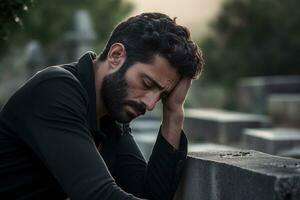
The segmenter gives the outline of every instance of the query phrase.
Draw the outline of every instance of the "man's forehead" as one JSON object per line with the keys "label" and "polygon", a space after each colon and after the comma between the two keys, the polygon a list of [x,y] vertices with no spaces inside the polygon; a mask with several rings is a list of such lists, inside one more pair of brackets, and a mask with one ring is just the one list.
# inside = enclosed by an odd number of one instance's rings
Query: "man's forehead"
{"label": "man's forehead", "polygon": [[180,78],[180,76],[177,72],[177,69],[168,62],[168,60],[161,56],[158,55],[154,56],[151,62],[151,63],[139,63],[133,64],[136,66],[128,70],[138,71],[145,77],[147,77],[156,84],[159,88],[163,88],[165,90],[170,90],[176,85]]}
{"label": "man's forehead", "polygon": [[173,87],[173,85],[176,85],[176,81],[177,83],[176,79],[171,79],[168,77],[161,77],[159,80],[159,77],[150,77],[148,78],[152,80],[150,81],[153,81],[156,86],[157,84],[157,87],[163,90],[168,89]]}
{"label": "man's forehead", "polygon": [[169,61],[163,57],[158,55],[157,54],[154,58],[153,63],[151,64],[155,65],[153,67],[155,70],[157,74],[158,80],[162,85],[170,85],[176,84],[180,77],[178,73],[177,74],[177,69],[169,63]]}

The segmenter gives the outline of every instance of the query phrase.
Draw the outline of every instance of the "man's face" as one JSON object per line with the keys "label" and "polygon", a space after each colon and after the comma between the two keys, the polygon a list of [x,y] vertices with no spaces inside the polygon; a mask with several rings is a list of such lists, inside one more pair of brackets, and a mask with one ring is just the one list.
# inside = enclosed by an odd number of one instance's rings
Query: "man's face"
{"label": "man's face", "polygon": [[155,56],[151,64],[137,63],[134,64],[124,73],[119,70],[104,77],[102,85],[101,93],[104,104],[110,116],[119,122],[126,123],[139,116],[144,114],[147,110],[152,111],[159,100],[169,94],[178,82],[180,77],[177,73],[175,68],[171,66],[167,60],[159,56]]}

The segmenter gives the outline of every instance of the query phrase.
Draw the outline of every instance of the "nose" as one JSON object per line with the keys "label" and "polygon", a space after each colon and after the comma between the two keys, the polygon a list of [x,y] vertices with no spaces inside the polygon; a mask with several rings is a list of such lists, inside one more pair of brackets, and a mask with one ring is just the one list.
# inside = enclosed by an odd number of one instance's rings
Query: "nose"
{"label": "nose", "polygon": [[145,105],[147,110],[150,111],[152,111],[155,107],[156,103],[159,101],[160,97],[160,93],[158,92],[147,92],[141,100],[144,105]]}

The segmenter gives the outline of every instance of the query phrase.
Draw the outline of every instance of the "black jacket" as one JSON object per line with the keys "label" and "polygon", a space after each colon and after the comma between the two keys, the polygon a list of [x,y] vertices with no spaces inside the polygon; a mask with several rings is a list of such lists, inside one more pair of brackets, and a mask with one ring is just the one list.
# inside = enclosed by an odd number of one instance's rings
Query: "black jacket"
{"label": "black jacket", "polygon": [[[3,108],[0,114],[0,199],[64,199],[68,197],[72,199],[110,200],[137,199],[142,198],[162,200],[172,198],[178,184],[183,162],[186,158],[187,144],[186,136],[182,133],[179,151],[174,149],[159,132],[150,160],[146,163],[127,127],[121,127],[108,117],[103,118],[98,129],[96,119],[94,71],[92,61],[95,55],[91,52],[84,55],[78,62],[60,66],[49,67],[39,72],[24,84],[9,100]],[[97,148],[102,143],[100,152]]]}

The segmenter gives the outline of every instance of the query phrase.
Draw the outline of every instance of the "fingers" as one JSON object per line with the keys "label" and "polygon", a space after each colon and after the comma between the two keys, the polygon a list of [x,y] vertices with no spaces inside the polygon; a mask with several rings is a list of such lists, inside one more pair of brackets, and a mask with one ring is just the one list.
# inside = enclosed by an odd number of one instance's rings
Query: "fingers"
{"label": "fingers", "polygon": [[187,93],[187,92],[191,86],[192,83],[192,79],[187,77],[183,77],[179,82],[174,89],[175,90],[177,91],[175,93],[181,94],[185,96]]}
{"label": "fingers", "polygon": [[173,89],[166,99],[164,99],[163,98],[164,112],[169,112],[173,113],[182,110],[185,99],[186,99],[187,93],[192,83],[192,79],[184,77],[185,78],[180,79],[180,80],[177,84]]}
{"label": "fingers", "polygon": [[180,81],[181,83],[179,84],[182,84],[182,89],[185,91],[189,91],[187,90],[191,87],[192,81],[192,79],[187,77],[185,77]]}
{"label": "fingers", "polygon": [[184,77],[179,81],[173,90],[171,94],[173,102],[176,103],[182,104],[184,101],[188,91],[192,83],[192,79]]}

